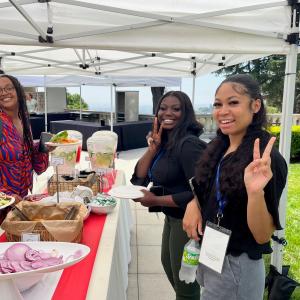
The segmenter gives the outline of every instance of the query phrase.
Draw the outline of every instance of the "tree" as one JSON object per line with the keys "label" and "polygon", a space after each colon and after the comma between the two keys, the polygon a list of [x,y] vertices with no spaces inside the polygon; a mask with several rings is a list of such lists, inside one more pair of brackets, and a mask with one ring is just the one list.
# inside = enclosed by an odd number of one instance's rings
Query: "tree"
{"label": "tree", "polygon": [[[67,108],[70,109],[80,109],[80,95],[76,93],[74,94],[67,93]],[[81,98],[82,103],[81,105],[82,109],[88,109],[88,104]]]}
{"label": "tree", "polygon": [[[275,107],[281,112],[282,104],[283,92],[285,69],[285,62],[286,56],[280,55],[272,55],[265,57],[261,58],[236,65],[232,66],[226,67],[215,72],[217,75],[228,76],[236,74],[242,74],[244,73],[252,75],[261,84],[262,92],[269,106]],[[296,83],[294,113],[300,113],[300,59],[298,55],[298,67],[296,77]]]}

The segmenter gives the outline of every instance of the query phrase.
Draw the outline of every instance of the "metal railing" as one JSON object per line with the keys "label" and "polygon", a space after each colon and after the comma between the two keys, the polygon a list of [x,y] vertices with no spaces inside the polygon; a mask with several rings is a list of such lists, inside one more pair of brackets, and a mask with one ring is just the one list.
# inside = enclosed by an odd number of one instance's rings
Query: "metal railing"
{"label": "metal railing", "polygon": [[[205,129],[205,133],[211,134],[215,132],[216,130],[216,125],[211,114],[196,114],[196,117],[199,122],[203,124]],[[85,113],[89,113],[93,115],[97,115],[97,119],[96,116],[94,121],[101,120],[105,120],[105,124],[110,124],[110,112],[85,111],[83,112]],[[280,125],[281,121],[281,114],[267,114],[267,119],[269,124],[276,125]],[[152,115],[143,114],[139,114],[139,120],[141,121],[146,120],[150,120],[154,118],[154,116]],[[293,117],[292,124],[295,125],[300,125],[300,114],[293,114],[292,119]],[[91,122],[91,115],[88,116]],[[114,121],[115,119],[115,113],[114,115]]]}
{"label": "metal railing", "polygon": [[[205,134],[206,133],[210,134],[215,132],[216,130],[216,125],[211,114],[196,114],[196,117],[199,122],[204,125],[205,130]],[[281,114],[267,114],[268,125],[269,124],[276,125],[280,125],[281,121]],[[293,117],[292,124],[295,125],[300,125],[300,114],[293,114],[292,119]],[[139,120],[142,120],[153,119],[153,115],[143,115],[139,114]]]}

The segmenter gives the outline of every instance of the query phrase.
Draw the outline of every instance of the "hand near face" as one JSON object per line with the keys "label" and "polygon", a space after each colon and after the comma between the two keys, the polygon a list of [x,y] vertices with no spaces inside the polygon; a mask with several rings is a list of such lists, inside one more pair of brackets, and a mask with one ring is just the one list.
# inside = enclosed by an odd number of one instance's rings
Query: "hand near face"
{"label": "hand near face", "polygon": [[162,124],[158,130],[158,121],[156,116],[154,120],[153,130],[147,138],[147,142],[149,146],[149,150],[152,152],[156,152],[159,148],[161,143],[161,137],[163,128]]}
{"label": "hand near face", "polygon": [[248,194],[251,193],[261,192],[267,184],[273,175],[271,168],[271,158],[270,156],[273,145],[276,139],[277,138],[273,137],[269,141],[261,157],[259,143],[259,139],[255,140],[253,151],[253,160],[246,168],[244,174],[244,180],[245,184]]}

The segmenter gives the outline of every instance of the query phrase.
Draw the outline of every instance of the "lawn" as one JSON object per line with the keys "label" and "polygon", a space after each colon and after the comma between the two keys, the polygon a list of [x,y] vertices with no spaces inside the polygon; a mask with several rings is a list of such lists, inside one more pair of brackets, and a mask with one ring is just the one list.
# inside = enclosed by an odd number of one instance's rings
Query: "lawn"
{"label": "lawn", "polygon": [[[289,164],[288,187],[288,195],[286,221],[285,231],[288,244],[284,249],[283,261],[283,265],[290,265],[289,277],[290,277],[299,282],[300,282],[300,237],[299,233],[300,229],[300,164],[299,163],[295,164]],[[294,292],[291,299],[296,300],[300,300],[300,286]],[[270,259],[266,258],[266,262]]]}

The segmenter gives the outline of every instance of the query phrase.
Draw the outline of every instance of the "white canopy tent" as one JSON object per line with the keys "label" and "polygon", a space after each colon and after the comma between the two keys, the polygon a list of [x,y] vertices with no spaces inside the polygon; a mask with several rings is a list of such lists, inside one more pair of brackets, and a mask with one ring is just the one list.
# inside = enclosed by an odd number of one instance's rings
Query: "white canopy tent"
{"label": "white canopy tent", "polygon": [[[0,0],[0,53],[2,69],[9,74],[81,74],[101,76],[105,75],[148,76],[197,76],[214,71],[219,68],[270,54],[283,54],[287,56],[286,72],[284,92],[280,149],[285,158],[289,162],[293,103],[294,99],[295,77],[299,38],[299,0],[280,1],[270,0],[217,0],[213,1],[207,0],[163,0],[142,1],[138,0],[90,0],[82,2],[71,0],[38,1],[28,0]],[[281,245],[275,243],[272,262],[281,272]],[[285,188],[280,206],[281,224],[285,226],[285,205],[287,192]],[[284,235],[284,230],[276,233],[280,239]]]}

